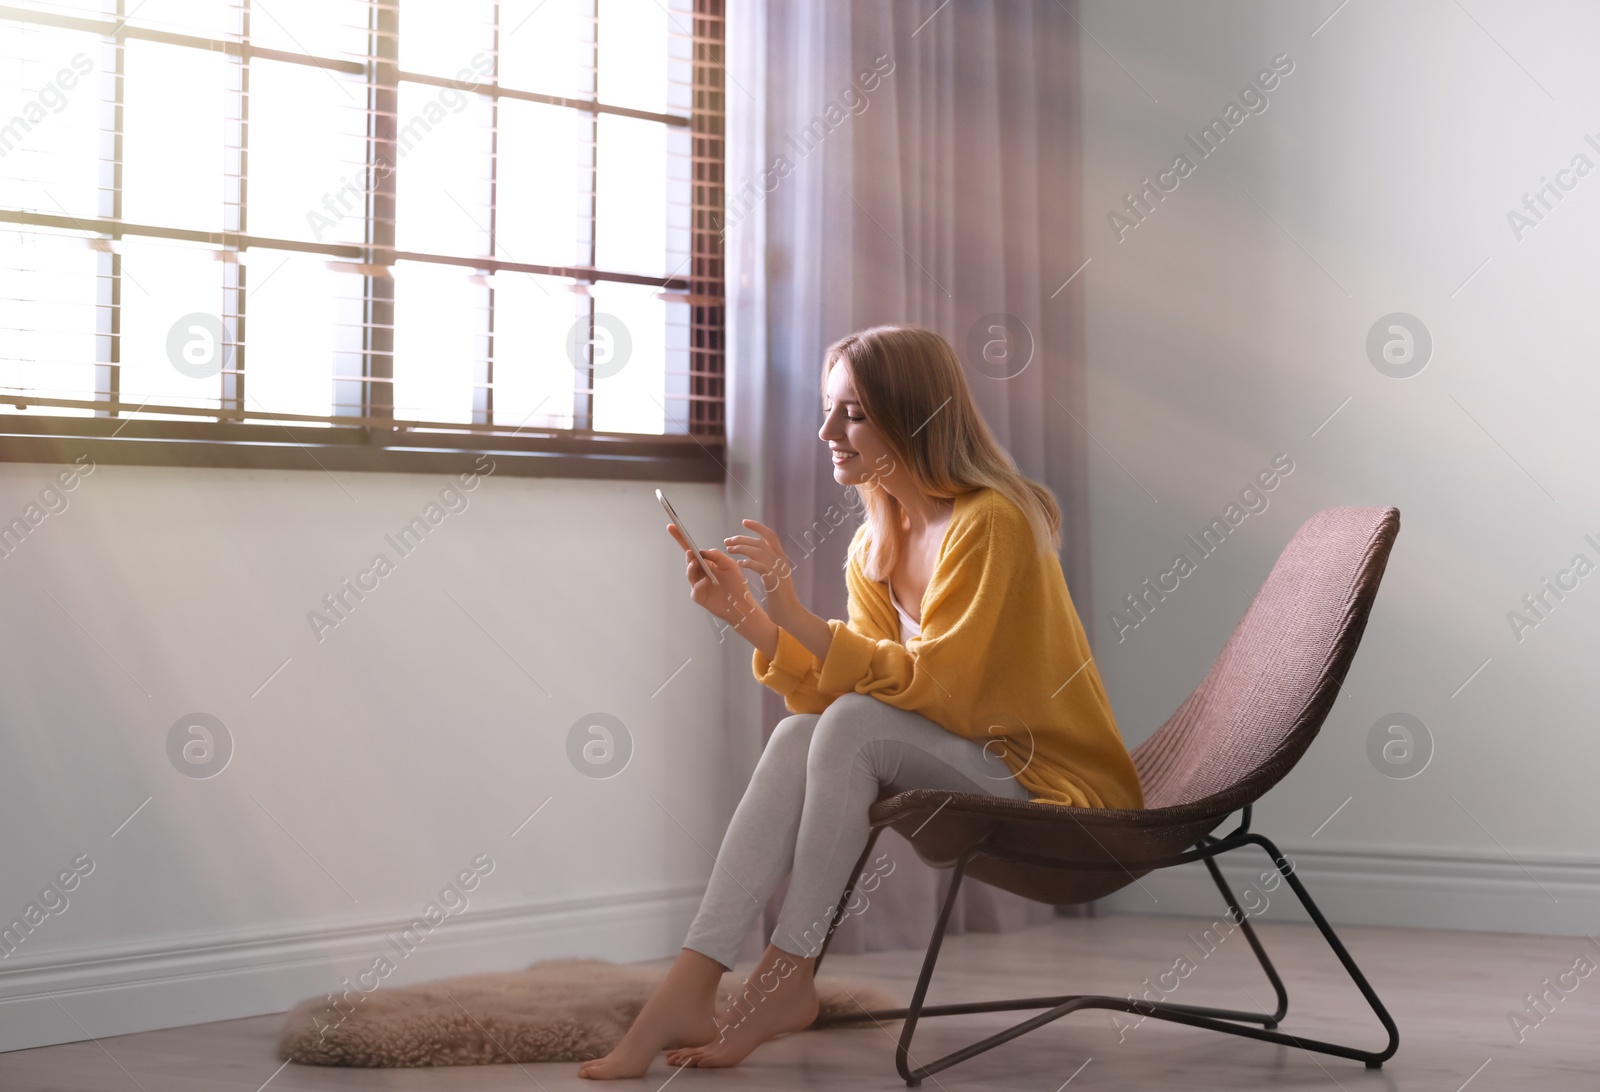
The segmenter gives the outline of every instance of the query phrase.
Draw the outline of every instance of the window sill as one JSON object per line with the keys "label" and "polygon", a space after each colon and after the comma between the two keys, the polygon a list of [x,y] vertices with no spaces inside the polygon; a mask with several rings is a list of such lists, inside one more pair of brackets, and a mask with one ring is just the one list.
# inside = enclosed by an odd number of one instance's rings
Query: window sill
{"label": "window sill", "polygon": [[361,427],[315,427],[97,417],[6,416],[0,419],[0,462],[67,464],[86,454],[98,465],[241,468],[442,474],[467,472],[484,454],[495,461],[495,474],[532,477],[719,482],[724,479],[722,439],[624,434],[553,434],[525,435],[436,431],[379,432]]}

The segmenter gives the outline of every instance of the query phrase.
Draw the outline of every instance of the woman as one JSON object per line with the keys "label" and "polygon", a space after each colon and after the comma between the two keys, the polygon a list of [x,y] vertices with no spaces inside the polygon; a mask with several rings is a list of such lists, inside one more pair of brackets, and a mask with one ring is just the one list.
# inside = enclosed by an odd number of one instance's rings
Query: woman
{"label": "woman", "polygon": [[[676,962],[614,1051],[579,1068],[589,1078],[639,1077],[664,1047],[671,1065],[731,1066],[768,1038],[812,1024],[819,1010],[811,972],[838,898],[869,836],[868,810],[882,792],[924,788],[1084,807],[1141,808],[1142,794],[1065,583],[1058,557],[1060,510],[1048,488],[1023,477],[983,423],[950,344],[933,332],[909,326],[880,326],[843,338],[826,352],[822,388],[825,420],[818,436],[830,446],[835,481],[859,489],[866,513],[849,546],[846,567],[849,621],[824,620],[799,604],[778,534],[752,519],[719,550],[702,550],[718,581],[705,578],[676,525],[667,528],[685,551],[691,597],[754,645],[754,676],[784,696],[790,715],[776,726],[727,831],[704,899]],[[779,880],[792,871],[779,923],[737,1006],[714,1013],[715,990]],[[765,605],[754,602],[743,573],[760,577]]]}

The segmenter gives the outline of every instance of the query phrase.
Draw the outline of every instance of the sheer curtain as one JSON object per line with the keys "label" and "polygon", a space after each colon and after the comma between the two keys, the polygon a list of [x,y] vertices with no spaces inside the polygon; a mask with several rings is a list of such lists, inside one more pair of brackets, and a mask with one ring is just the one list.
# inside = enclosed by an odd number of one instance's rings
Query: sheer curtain
{"label": "sheer curtain", "polygon": [[[850,4],[789,0],[734,0],[729,9],[727,226],[729,345],[729,520],[752,515],[775,527],[788,544],[801,598],[822,617],[846,617],[843,553],[858,518],[848,512],[820,439],[820,364],[826,345],[852,331],[885,321],[917,323],[943,334],[961,354],[980,410],[1024,473],[1051,486],[1064,511],[1062,561],[1078,611],[1089,626],[1086,453],[1083,406],[1081,235],[1076,2],[858,0]],[[863,912],[845,918],[830,950],[844,952],[923,946],[929,935],[950,874],[923,865],[899,835],[886,831],[876,851],[895,863]],[[736,752],[747,768],[784,709],[777,696],[749,682],[749,648],[732,651],[729,711]],[[952,917],[952,931],[1005,931],[1050,919],[1053,909],[971,882]],[[776,920],[781,888],[744,955],[758,954]]]}

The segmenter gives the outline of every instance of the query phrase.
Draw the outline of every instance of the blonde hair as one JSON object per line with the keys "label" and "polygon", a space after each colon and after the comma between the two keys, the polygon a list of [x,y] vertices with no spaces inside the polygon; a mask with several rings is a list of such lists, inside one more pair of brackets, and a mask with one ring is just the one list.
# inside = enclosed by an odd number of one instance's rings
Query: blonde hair
{"label": "blonde hair", "polygon": [[[990,486],[1014,502],[1028,518],[1038,550],[1059,550],[1061,511],[1051,489],[1020,474],[1012,457],[997,443],[973,400],[960,362],[950,344],[936,332],[910,325],[881,325],[848,335],[828,348],[822,370],[822,389],[826,398],[828,377],[836,363],[847,365],[862,410],[921,493],[946,500]],[[902,506],[889,492],[870,481],[858,489],[864,506],[868,543],[861,567],[870,580],[886,581],[895,566]]]}

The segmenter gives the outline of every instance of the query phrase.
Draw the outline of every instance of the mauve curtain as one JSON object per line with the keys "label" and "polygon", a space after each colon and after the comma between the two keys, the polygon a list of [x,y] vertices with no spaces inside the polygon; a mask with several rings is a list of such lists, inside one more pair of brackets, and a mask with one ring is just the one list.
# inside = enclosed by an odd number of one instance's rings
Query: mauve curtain
{"label": "mauve curtain", "polygon": [[[801,598],[822,617],[847,617],[842,562],[856,517],[832,527],[846,506],[821,441],[820,364],[826,346],[851,331],[886,322],[916,323],[942,333],[961,355],[980,410],[1024,473],[1051,486],[1064,510],[1062,561],[1079,614],[1090,624],[1086,457],[1083,364],[1079,141],[1077,4],[1007,0],[869,0],[845,4],[800,0],[735,0],[729,8],[728,216],[730,519],[756,514],[789,542]],[[863,912],[845,918],[830,951],[853,952],[925,946],[950,875],[922,864],[901,836],[886,831],[874,852],[895,863]],[[1053,909],[971,881],[952,917],[952,931],[1005,931],[1050,919]],[[992,315],[1013,316],[1007,336],[1020,355],[981,357]],[[786,713],[779,698],[763,688],[758,724],[732,726],[763,738]],[[743,955],[757,956],[776,921],[781,887]],[[733,654],[734,689],[748,689],[748,646]],[[1024,368],[1020,349],[1030,338],[1034,348]],[[734,699],[729,715],[756,705]]]}

